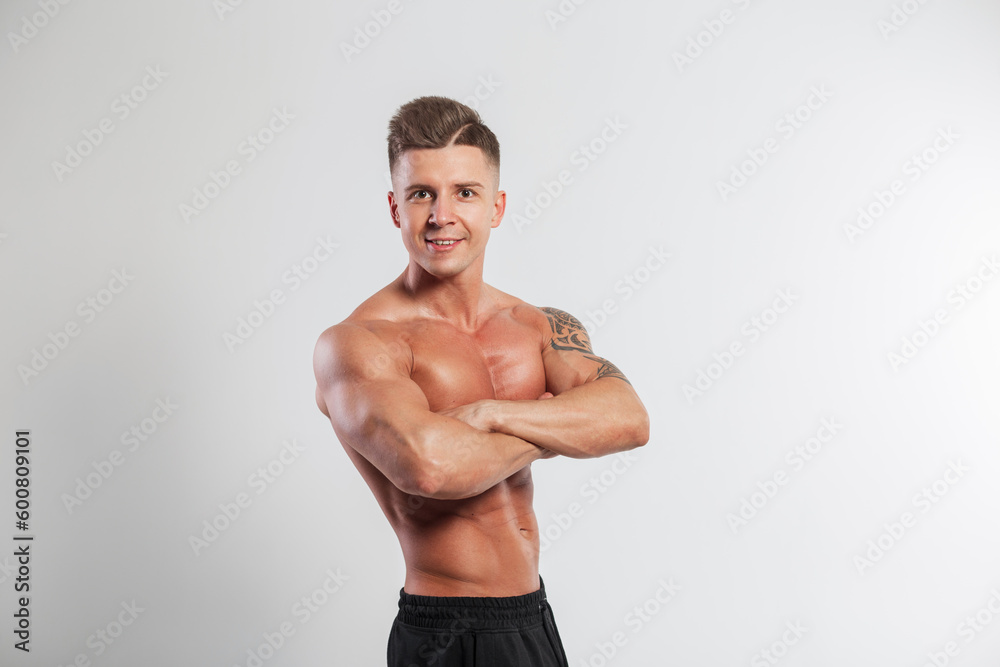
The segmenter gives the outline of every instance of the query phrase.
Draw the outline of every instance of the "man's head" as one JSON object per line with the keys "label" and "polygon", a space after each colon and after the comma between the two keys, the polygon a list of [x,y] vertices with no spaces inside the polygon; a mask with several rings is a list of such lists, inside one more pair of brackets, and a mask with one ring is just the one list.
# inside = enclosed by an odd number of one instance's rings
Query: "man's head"
{"label": "man's head", "polygon": [[450,99],[438,97],[423,97],[410,102],[399,109],[389,124],[388,149],[393,188],[388,194],[391,215],[394,223],[401,231],[404,244],[410,256],[410,265],[438,278],[457,276],[471,266],[481,274],[484,249],[491,229],[499,225],[505,209],[505,193],[499,190],[499,145],[494,134],[482,123],[477,111]]}
{"label": "man's head", "polygon": [[388,151],[390,174],[394,179],[397,164],[401,156],[411,149],[437,149],[452,145],[464,145],[480,148],[496,179],[495,190],[499,187],[500,148],[496,136],[483,122],[477,111],[454,100],[442,97],[428,96],[415,99],[399,108],[389,124]]}

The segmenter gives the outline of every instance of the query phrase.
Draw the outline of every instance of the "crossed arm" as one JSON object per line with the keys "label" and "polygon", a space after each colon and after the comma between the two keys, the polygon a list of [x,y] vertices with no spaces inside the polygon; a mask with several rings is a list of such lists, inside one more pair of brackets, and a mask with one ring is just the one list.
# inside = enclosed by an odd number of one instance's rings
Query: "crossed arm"
{"label": "crossed arm", "polygon": [[431,412],[426,396],[411,378],[407,361],[391,354],[386,344],[370,330],[349,323],[331,327],[320,336],[314,354],[318,404],[329,417],[339,439],[362,455],[403,492],[431,498],[454,499],[476,496],[538,459],[560,454],[577,458],[599,456],[640,446],[648,440],[648,415],[627,379],[613,364],[593,354],[587,334],[578,320],[560,310],[543,309],[551,330],[542,356],[546,375],[546,400],[485,400],[438,413]]}
{"label": "crossed arm", "polygon": [[554,396],[548,400],[482,400],[444,412],[480,429],[516,436],[558,454],[574,458],[598,457],[644,445],[648,440],[649,422],[646,410],[625,375],[611,362],[594,354],[588,335],[579,320],[566,312],[553,308],[541,308],[548,321],[550,331],[542,357],[546,375],[546,390]]}
{"label": "crossed arm", "polygon": [[357,451],[404,493],[439,499],[457,499],[478,495],[532,462],[547,455],[546,450],[522,439],[501,433],[485,432],[449,416],[432,412],[424,393],[411,378],[407,362],[390,353],[390,347],[371,331],[353,324],[340,324],[326,330],[317,342],[313,362],[317,383],[317,402],[328,416],[340,441]]}

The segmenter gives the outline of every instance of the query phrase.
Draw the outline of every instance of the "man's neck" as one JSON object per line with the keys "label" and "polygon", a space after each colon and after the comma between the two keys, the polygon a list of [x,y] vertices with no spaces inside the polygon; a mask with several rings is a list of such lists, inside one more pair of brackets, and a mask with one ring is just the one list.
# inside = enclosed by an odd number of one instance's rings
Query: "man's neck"
{"label": "man's neck", "polygon": [[482,270],[470,267],[458,275],[445,278],[440,278],[427,273],[420,265],[410,264],[401,276],[402,289],[415,303],[419,308],[428,314],[440,317],[463,329],[474,331],[478,326],[479,315],[484,309],[488,288],[482,281]]}

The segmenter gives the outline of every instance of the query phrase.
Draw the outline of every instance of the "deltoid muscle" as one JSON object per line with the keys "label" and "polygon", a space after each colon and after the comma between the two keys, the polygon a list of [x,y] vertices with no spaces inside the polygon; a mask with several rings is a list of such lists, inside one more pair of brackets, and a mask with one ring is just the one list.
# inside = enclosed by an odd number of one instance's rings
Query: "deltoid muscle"
{"label": "deltoid muscle", "polygon": [[553,335],[551,342],[551,347],[556,350],[581,352],[586,358],[601,364],[595,379],[606,377],[615,377],[631,384],[622,372],[611,362],[594,354],[590,341],[585,329],[578,319],[564,311],[550,307],[546,307],[541,309],[547,316]]}

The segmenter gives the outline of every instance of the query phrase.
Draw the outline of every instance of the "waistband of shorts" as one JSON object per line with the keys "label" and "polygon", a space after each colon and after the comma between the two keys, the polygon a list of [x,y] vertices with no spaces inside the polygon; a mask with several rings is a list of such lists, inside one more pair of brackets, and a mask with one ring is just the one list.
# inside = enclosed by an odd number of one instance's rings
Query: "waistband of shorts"
{"label": "waistband of shorts", "polygon": [[538,590],[524,595],[505,597],[479,597],[449,596],[445,597],[414,595],[407,593],[401,588],[397,620],[405,624],[426,628],[444,629],[454,631],[492,629],[514,629],[532,626],[543,622],[548,605],[543,582],[539,576],[540,586]]}

